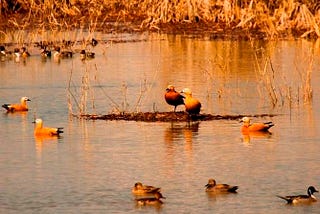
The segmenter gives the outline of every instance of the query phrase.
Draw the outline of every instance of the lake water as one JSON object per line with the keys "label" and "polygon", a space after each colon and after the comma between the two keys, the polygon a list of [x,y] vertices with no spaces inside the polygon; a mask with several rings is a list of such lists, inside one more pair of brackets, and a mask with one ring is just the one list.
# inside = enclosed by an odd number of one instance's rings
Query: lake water
{"label": "lake water", "polygon": [[[37,47],[27,46],[32,56],[24,61],[5,60],[0,62],[0,104],[18,102],[21,96],[28,96],[31,100],[28,113],[6,114],[3,108],[0,117],[0,213],[236,213],[319,213],[320,203],[304,206],[289,206],[275,195],[305,194],[308,186],[313,185],[320,190],[320,102],[320,48],[319,41],[294,40],[265,42],[235,41],[221,41],[183,36],[148,34],[131,35],[121,34],[106,35],[96,34],[99,44],[91,49],[97,54],[94,60],[81,61],[78,52],[82,45],[73,47],[77,52],[72,59],[62,59],[59,63],[51,59],[43,61],[39,55],[40,51]],[[70,116],[70,113],[104,114],[125,111],[172,111],[173,107],[166,104],[164,100],[165,89],[169,83],[175,85],[178,91],[186,87],[191,88],[194,96],[202,102],[202,113],[229,115],[275,114],[275,117],[252,117],[253,121],[273,121],[276,125],[271,128],[271,135],[264,134],[245,136],[241,134],[239,120],[220,120],[185,123],[83,120]],[[131,189],[136,181],[160,187],[165,198],[162,207],[141,207],[136,205]],[[47,126],[65,127],[61,138],[34,138],[32,121],[37,117],[41,117]],[[205,193],[205,186],[209,178],[215,178],[218,183],[226,183],[239,186],[238,194],[212,196]],[[306,99],[308,86],[312,88],[312,99]],[[1,42],[15,42],[6,37]],[[63,34],[59,37],[67,39],[70,34]],[[183,111],[185,107],[179,106],[177,111]]]}

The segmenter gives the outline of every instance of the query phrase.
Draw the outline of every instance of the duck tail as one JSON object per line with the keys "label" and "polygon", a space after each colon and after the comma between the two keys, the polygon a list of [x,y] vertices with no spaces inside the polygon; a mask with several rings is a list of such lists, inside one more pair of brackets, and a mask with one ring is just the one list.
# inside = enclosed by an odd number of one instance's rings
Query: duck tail
{"label": "duck tail", "polygon": [[58,129],[57,127],[57,132],[58,134],[63,133],[63,127],[59,127]]}
{"label": "duck tail", "polygon": [[289,203],[290,203],[290,199],[287,198],[279,195],[276,195],[277,197],[287,201]]}
{"label": "duck tail", "polygon": [[229,189],[228,188],[228,192],[235,193],[237,192],[238,186],[234,186]]}

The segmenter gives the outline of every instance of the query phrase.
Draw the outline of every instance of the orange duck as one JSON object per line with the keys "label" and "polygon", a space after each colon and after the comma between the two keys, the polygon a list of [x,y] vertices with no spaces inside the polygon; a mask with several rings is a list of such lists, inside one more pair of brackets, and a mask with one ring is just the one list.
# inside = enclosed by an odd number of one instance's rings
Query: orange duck
{"label": "orange duck", "polygon": [[184,105],[184,99],[183,101],[184,96],[179,93],[180,92],[175,91],[175,89],[173,85],[168,85],[167,89],[166,87],[165,99],[168,104],[174,106],[174,113],[175,111],[177,106],[180,105]]}
{"label": "orange duck", "polygon": [[251,119],[248,117],[243,117],[240,122],[243,122],[243,127],[242,125],[241,131],[245,133],[252,132],[266,132],[273,126],[274,126],[273,122],[255,123],[251,123]]}
{"label": "orange duck", "polygon": [[43,123],[42,119],[39,118],[35,120],[35,124],[36,124],[34,131],[34,135],[37,136],[59,136],[61,132],[62,134],[63,132],[62,128],[55,128],[47,127],[43,127]]}
{"label": "orange duck", "polygon": [[185,104],[186,111],[190,114],[199,114],[200,112],[201,107],[201,103],[196,99],[192,97],[192,92],[189,88],[185,88],[181,93],[183,93],[185,96],[184,104]]}
{"label": "orange duck", "polygon": [[7,112],[9,112],[24,111],[28,111],[27,101],[32,101],[27,97],[22,97],[21,99],[21,103],[19,104],[4,104],[1,106],[7,110]]}

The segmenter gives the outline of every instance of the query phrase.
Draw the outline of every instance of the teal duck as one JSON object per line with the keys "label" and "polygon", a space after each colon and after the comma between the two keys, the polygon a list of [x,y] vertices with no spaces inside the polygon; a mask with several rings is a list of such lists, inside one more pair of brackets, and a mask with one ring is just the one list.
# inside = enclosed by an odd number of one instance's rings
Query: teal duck
{"label": "teal duck", "polygon": [[215,180],[211,178],[211,179],[208,180],[208,184],[205,185],[206,189],[206,192],[219,193],[236,193],[236,191],[238,188],[238,186],[233,186],[226,184],[217,184]]}
{"label": "teal duck", "polygon": [[143,185],[141,182],[137,182],[132,189],[132,193],[138,195],[150,194],[154,194],[158,192],[160,192],[160,190],[161,188],[151,186],[147,185]]}

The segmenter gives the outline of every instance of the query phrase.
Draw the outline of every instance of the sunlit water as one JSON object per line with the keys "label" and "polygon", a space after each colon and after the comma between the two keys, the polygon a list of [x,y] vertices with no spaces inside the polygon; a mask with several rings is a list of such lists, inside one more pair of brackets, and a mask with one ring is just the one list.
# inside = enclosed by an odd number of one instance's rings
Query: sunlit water
{"label": "sunlit water", "polygon": [[[90,61],[81,62],[77,53],[72,59],[64,59],[57,63],[52,60],[42,61],[37,48],[30,46],[31,57],[18,63],[11,60],[0,61],[0,104],[16,102],[23,96],[29,96],[31,100],[29,113],[6,114],[2,109],[0,123],[0,213],[145,213],[150,212],[171,213],[317,213],[320,208],[319,202],[308,206],[288,206],[275,195],[305,194],[309,184],[320,189],[319,102],[319,61],[320,51],[318,42],[296,41],[263,42],[254,44],[255,52],[250,42],[215,41],[177,36],[155,35],[99,35],[99,39],[117,39],[130,42],[102,42],[92,50],[96,52],[96,58]],[[191,88],[194,96],[202,102],[202,112],[213,114],[277,114],[273,117],[253,118],[254,121],[271,120],[277,125],[271,129],[272,134],[243,136],[240,131],[239,121],[225,120],[185,123],[110,121],[99,121],[81,120],[70,116],[70,111],[78,115],[80,105],[83,113],[103,114],[120,111],[172,111],[173,107],[166,104],[163,97],[167,84],[174,84],[178,91],[185,87]],[[138,181],[160,187],[165,198],[162,207],[137,207],[130,189]],[[34,138],[32,120],[40,116],[48,126],[64,127],[62,138]],[[239,186],[238,194],[214,196],[205,193],[204,188],[208,178],[214,178],[220,183],[227,183]],[[311,69],[312,102],[303,102],[303,95],[307,69]],[[265,80],[271,76],[278,100],[275,102],[270,98]],[[263,74],[266,55],[270,56],[273,69],[267,64],[267,74]],[[185,110],[179,105],[178,111]]]}

